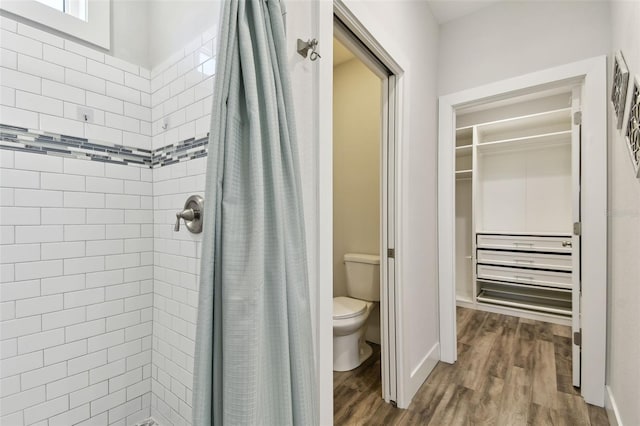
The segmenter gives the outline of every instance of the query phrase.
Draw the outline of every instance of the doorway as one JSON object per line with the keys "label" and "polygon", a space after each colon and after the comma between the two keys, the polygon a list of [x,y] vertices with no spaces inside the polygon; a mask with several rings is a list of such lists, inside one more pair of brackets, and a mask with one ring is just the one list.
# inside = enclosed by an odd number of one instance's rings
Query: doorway
{"label": "doorway", "polygon": [[[439,247],[441,359],[452,364],[459,357],[456,342],[456,304],[501,314],[509,312],[522,318],[572,325],[570,343],[573,347],[573,385],[578,387],[586,402],[602,407],[604,400],[604,361],[606,308],[606,217],[600,213],[606,210],[606,137],[605,58],[595,58],[457,93],[440,98],[439,165]],[[522,119],[495,120],[482,107],[491,103],[496,111],[519,115]],[[472,189],[466,188],[457,199],[456,176],[472,179]],[[538,128],[536,132],[519,135],[513,124],[524,122]],[[468,221],[457,221],[464,204],[471,207],[472,213]],[[461,223],[471,230],[470,238],[456,238],[456,226],[460,231]],[[464,126],[465,114],[475,113],[477,122]],[[546,112],[526,110],[546,103]],[[544,201],[536,204],[530,198],[537,193]],[[470,241],[468,253],[459,246],[466,240]],[[503,194],[509,194],[510,203],[501,202]],[[514,98],[524,101],[517,105],[508,100]],[[468,285],[467,290],[455,292],[462,285]],[[460,143],[468,136],[471,144]],[[546,161],[535,161],[541,154]],[[554,102],[561,103],[548,108]]]}
{"label": "doorway", "polygon": [[[394,404],[397,398],[395,300],[396,270],[395,266],[396,194],[395,154],[396,150],[396,78],[387,66],[338,18],[334,17],[333,122],[333,271],[334,327],[338,327],[335,312],[338,297],[368,305],[369,312],[362,335],[361,351],[369,356],[353,369],[334,373],[336,417],[339,413],[340,387],[349,386],[348,381],[361,374],[370,374],[379,386],[372,388],[376,398]],[[379,295],[359,297],[350,293],[347,270],[356,257],[356,266],[374,271]],[[334,370],[345,370],[344,363],[338,368],[337,354],[340,350],[334,329]]]}

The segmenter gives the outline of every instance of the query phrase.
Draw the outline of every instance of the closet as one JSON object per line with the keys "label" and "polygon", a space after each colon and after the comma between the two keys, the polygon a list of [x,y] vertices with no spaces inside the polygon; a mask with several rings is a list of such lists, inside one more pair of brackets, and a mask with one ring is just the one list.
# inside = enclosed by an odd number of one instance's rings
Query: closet
{"label": "closet", "polygon": [[458,305],[569,325],[577,317],[579,298],[580,168],[580,92],[578,88],[565,87],[495,101],[458,110],[456,117],[456,195],[455,227],[456,297]]}

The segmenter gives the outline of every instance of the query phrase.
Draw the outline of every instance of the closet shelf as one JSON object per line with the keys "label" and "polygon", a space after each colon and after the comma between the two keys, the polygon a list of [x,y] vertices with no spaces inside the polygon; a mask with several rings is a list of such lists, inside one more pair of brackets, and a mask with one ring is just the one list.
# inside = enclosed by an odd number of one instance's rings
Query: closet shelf
{"label": "closet shelf", "polygon": [[462,147],[467,145],[470,147],[472,143],[473,139],[473,126],[464,127],[456,129],[456,147]]}
{"label": "closet shelf", "polygon": [[550,313],[564,315],[572,315],[572,295],[571,291],[557,289],[533,288],[528,286],[502,282],[480,280],[478,283],[479,287],[479,291],[476,299],[480,302],[495,304],[523,309],[530,309]]}
{"label": "closet shelf", "polygon": [[456,179],[471,179],[472,177],[472,170],[470,169],[466,170],[458,170],[455,172],[456,176]]}
{"label": "closet shelf", "polygon": [[494,296],[489,292],[482,291],[476,298],[477,302],[488,303],[495,305],[507,306],[511,308],[516,308],[549,313],[566,316],[571,316],[571,307],[552,307],[544,303],[535,303],[534,301],[522,302],[513,300],[509,300]]}
{"label": "closet shelf", "polygon": [[571,130],[563,131],[544,134],[503,140],[491,142],[479,143],[477,147],[480,153],[487,153],[514,150],[521,150],[538,149],[556,146],[571,145]]}
{"label": "closet shelf", "polygon": [[472,155],[472,145],[462,145],[464,146],[460,146],[456,147],[456,155],[457,157],[462,156]]}
{"label": "closet shelf", "polygon": [[[508,135],[514,135],[520,133],[521,136],[526,136],[521,132],[529,132],[533,134],[540,133],[549,133],[557,131],[571,130],[571,107],[554,110],[522,116],[514,117],[496,121],[478,124],[478,133],[480,140],[493,141],[510,138]],[[546,131],[541,129],[547,129]]]}

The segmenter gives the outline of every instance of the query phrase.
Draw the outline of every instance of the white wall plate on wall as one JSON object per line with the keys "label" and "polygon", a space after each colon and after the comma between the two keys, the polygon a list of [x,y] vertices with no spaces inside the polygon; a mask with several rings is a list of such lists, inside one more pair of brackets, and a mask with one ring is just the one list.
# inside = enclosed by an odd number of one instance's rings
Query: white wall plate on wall
{"label": "white wall plate on wall", "polygon": [[630,102],[625,129],[625,138],[629,151],[636,176],[636,177],[640,178],[640,76],[636,75],[634,79],[633,86],[630,95]]}
{"label": "white wall plate on wall", "polygon": [[613,67],[613,74],[611,92],[611,100],[613,108],[617,118],[616,129],[622,129],[625,104],[626,97],[628,86],[629,72],[625,62],[621,51],[616,51]]}

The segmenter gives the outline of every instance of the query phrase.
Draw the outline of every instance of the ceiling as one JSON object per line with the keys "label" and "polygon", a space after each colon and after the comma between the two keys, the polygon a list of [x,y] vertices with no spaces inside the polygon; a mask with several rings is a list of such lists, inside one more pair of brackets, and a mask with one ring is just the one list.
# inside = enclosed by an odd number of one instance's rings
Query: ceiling
{"label": "ceiling", "polygon": [[437,22],[441,24],[465,16],[503,0],[426,0]]}
{"label": "ceiling", "polygon": [[[510,1],[508,0],[426,0],[435,18],[439,24],[445,23],[473,13],[481,9],[485,8],[501,1]],[[354,58],[353,53],[338,40],[334,36],[333,43],[333,61],[334,67],[346,62]]]}

